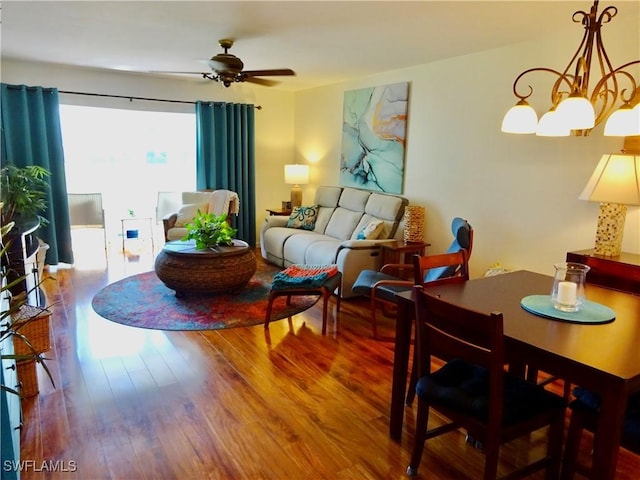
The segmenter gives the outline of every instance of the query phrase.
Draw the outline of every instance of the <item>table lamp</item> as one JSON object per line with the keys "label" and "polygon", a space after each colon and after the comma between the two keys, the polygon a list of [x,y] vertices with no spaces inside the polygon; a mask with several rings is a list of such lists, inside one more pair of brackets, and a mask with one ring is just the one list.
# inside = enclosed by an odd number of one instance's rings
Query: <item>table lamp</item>
{"label": "table lamp", "polygon": [[620,256],[625,222],[628,205],[640,205],[640,154],[619,153],[603,155],[590,179],[579,198],[588,201],[600,202],[600,211],[597,228],[594,253],[605,256],[614,257]]}
{"label": "table lamp", "polygon": [[293,186],[291,190],[291,207],[302,206],[302,191],[300,187],[301,184],[307,184],[309,181],[309,169],[308,165],[294,164],[288,164],[284,166],[284,176],[286,184],[292,184]]}

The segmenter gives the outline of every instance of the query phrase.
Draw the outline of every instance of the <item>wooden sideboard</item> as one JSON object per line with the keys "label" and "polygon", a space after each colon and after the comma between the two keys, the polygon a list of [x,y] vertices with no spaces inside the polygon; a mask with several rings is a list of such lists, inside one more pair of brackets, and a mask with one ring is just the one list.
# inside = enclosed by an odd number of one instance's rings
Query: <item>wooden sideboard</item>
{"label": "wooden sideboard", "polygon": [[640,295],[640,255],[636,254],[624,253],[617,257],[611,257],[595,254],[593,249],[566,252],[566,262],[575,262],[588,265],[591,268],[587,274],[587,282],[605,287]]}

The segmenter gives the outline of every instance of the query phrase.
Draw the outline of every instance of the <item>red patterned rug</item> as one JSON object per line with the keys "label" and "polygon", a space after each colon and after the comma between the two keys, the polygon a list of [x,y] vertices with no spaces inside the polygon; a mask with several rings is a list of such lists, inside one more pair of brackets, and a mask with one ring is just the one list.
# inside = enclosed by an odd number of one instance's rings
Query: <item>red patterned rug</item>
{"label": "red patterned rug", "polygon": [[[153,271],[131,276],[104,287],[93,297],[92,306],[99,315],[113,322],[135,327],[163,330],[200,330],[221,329],[248,326],[264,323],[269,294],[273,277],[281,269],[258,262],[258,271],[244,288],[236,294],[224,294],[196,296],[176,297],[175,292],[164,285]],[[274,302],[271,321],[289,317],[308,309],[316,303],[320,296],[314,295],[292,297],[290,305],[286,305],[286,297],[277,298]]]}

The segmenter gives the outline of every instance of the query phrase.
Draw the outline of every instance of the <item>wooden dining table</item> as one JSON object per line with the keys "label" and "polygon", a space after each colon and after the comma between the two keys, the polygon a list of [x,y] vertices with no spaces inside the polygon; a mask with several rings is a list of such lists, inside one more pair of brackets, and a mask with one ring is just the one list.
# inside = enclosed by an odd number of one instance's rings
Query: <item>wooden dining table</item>
{"label": "wooden dining table", "polygon": [[[485,277],[460,283],[432,287],[433,292],[448,301],[485,312],[502,312],[504,320],[505,348],[509,364],[530,366],[591,390],[601,396],[601,409],[594,436],[593,464],[592,479],[614,479],[624,414],[629,394],[640,390],[640,296],[588,284],[585,290],[587,300],[607,306],[615,312],[615,321],[603,324],[580,324],[543,317],[529,312],[521,307],[521,298],[531,295],[546,295],[550,293],[553,277],[523,270],[490,277]],[[390,420],[390,437],[400,441],[402,432],[412,327],[414,315],[413,291],[398,294],[398,300]]]}

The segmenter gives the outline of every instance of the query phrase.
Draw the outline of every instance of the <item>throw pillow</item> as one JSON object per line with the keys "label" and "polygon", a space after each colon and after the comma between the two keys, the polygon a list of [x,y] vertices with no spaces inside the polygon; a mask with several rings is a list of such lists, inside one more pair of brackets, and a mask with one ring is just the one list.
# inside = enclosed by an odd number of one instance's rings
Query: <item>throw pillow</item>
{"label": "throw pillow", "polygon": [[204,203],[202,204],[186,204],[181,206],[177,213],[177,219],[174,227],[184,227],[186,224],[191,222],[196,215],[199,209],[203,213],[207,213],[208,209],[208,203]]}
{"label": "throw pillow", "polygon": [[377,239],[384,227],[383,220],[375,220],[368,223],[358,234],[356,238],[359,240],[372,239]]}
{"label": "throw pillow", "polygon": [[317,205],[310,206],[298,206],[294,208],[287,223],[287,227],[308,230],[313,230],[315,227],[315,223],[317,218],[319,206]]}

